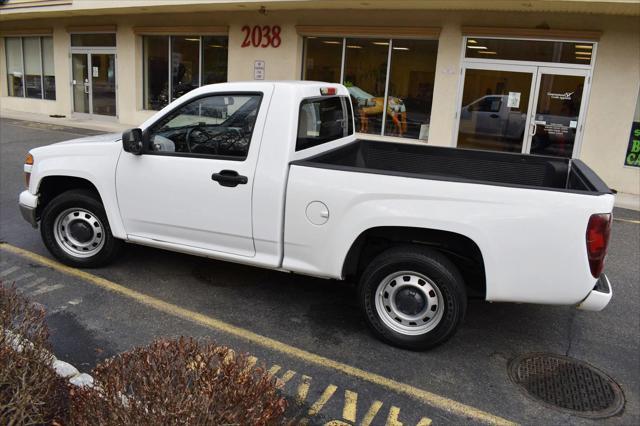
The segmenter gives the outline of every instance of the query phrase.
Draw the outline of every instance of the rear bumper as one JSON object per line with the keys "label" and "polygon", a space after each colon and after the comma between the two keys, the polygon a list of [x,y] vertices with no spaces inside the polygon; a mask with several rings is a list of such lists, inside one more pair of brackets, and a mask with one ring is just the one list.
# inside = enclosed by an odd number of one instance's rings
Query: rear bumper
{"label": "rear bumper", "polygon": [[37,228],[37,223],[36,210],[38,202],[38,197],[32,194],[28,191],[23,191],[20,195],[18,204],[22,217],[35,228]]}
{"label": "rear bumper", "polygon": [[605,308],[612,298],[612,290],[611,285],[606,275],[602,274],[596,283],[595,287],[591,290],[587,296],[577,307],[578,309],[592,311],[599,311]]}

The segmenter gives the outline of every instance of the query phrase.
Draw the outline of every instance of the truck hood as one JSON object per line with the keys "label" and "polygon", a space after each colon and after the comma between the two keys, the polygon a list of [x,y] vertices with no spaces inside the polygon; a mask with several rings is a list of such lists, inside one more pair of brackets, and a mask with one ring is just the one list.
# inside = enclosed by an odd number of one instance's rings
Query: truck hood
{"label": "truck hood", "polygon": [[121,140],[122,136],[122,133],[109,133],[107,134],[103,134],[92,136],[78,138],[52,144],[55,145],[67,145],[71,144],[94,143],[112,143]]}

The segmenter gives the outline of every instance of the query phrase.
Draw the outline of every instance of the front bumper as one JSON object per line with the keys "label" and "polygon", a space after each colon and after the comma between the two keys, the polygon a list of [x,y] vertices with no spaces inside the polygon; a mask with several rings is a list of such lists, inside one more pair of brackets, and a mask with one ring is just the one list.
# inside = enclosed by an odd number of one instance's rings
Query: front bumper
{"label": "front bumper", "polygon": [[23,191],[19,197],[19,207],[22,217],[28,222],[35,228],[37,228],[37,219],[36,212],[38,201],[38,197],[32,194],[28,191]]}
{"label": "front bumper", "polygon": [[595,287],[590,292],[584,300],[578,304],[577,308],[582,310],[595,311],[599,311],[605,308],[612,298],[612,287],[606,275],[602,274],[596,283]]}

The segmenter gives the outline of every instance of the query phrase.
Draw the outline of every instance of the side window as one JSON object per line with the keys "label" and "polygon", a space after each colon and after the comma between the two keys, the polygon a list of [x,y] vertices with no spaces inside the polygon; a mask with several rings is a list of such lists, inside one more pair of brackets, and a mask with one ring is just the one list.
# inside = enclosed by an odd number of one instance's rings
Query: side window
{"label": "side window", "polygon": [[247,155],[262,95],[252,94],[238,94],[236,95],[217,95],[200,98],[178,108],[167,115],[151,126],[148,132],[148,150],[152,153],[165,153],[177,155],[225,156],[243,160]]}
{"label": "side window", "polygon": [[298,151],[332,141],[353,134],[353,125],[351,107],[348,97],[335,96],[333,97],[327,97],[307,99],[302,102],[300,107],[296,149]]}

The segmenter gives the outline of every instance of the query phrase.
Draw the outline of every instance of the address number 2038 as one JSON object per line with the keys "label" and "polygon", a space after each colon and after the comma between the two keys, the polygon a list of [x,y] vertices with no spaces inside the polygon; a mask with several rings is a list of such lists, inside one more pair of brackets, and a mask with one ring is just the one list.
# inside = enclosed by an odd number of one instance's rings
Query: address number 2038
{"label": "address number 2038", "polygon": [[244,39],[241,45],[242,49],[249,46],[265,48],[272,47],[276,48],[280,46],[281,42],[281,27],[276,25],[274,26],[263,25],[265,26],[256,25],[252,27],[246,25],[242,27],[242,31],[244,34]]}

